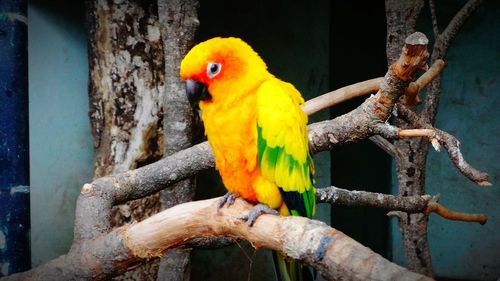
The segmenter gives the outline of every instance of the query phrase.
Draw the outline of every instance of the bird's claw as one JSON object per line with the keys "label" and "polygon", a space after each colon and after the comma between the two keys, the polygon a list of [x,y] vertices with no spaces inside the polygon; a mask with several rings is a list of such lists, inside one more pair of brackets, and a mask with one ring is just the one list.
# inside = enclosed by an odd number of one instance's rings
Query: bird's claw
{"label": "bird's claw", "polygon": [[235,194],[228,192],[222,198],[217,201],[217,212],[225,205],[230,206],[236,201],[234,200],[238,197]]}
{"label": "bird's claw", "polygon": [[248,214],[238,219],[245,221],[249,226],[253,226],[253,225],[258,217],[263,214],[269,214],[279,216],[279,212],[275,210],[270,208],[266,205],[262,204],[258,204],[257,206],[256,204]]}

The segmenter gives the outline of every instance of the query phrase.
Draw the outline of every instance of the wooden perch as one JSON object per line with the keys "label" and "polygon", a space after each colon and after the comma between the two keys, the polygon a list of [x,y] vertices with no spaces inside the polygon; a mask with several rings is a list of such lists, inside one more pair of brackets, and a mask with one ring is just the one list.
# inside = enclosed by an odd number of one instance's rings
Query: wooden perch
{"label": "wooden perch", "polygon": [[[290,256],[318,269],[327,280],[402,280],[433,280],[427,277],[412,272],[390,262],[339,231],[332,228],[321,222],[299,217],[286,217],[267,215],[260,216],[252,228],[239,218],[251,209],[252,205],[238,198],[233,206],[222,208],[218,214],[216,208],[217,198],[208,200],[185,203],[166,210],[140,222],[121,227],[104,236],[99,237],[77,250],[81,256],[62,256],[51,262],[45,267],[32,270],[26,273],[9,276],[4,280],[64,280],[72,271],[80,279],[102,280],[117,272],[116,268],[123,269],[149,258],[161,256],[167,249],[183,245],[193,239],[203,237],[226,236],[241,238],[249,241],[256,247],[263,247],[280,251]],[[65,267],[60,266],[69,262]]]}
{"label": "wooden perch", "polygon": [[249,212],[252,206],[243,200],[236,200],[235,204],[227,208],[222,208],[219,215],[216,211],[216,199],[212,199],[179,205],[139,223],[133,225],[120,231],[124,244],[130,248],[134,256],[146,258],[159,255],[167,248],[185,243],[186,239],[190,239],[194,237],[227,235],[242,238],[249,241],[257,248],[263,247],[280,251],[291,257],[298,259],[318,269],[323,276],[329,280],[345,279],[350,280],[387,280],[394,279],[417,280],[432,280],[411,272],[386,260],[341,232],[332,228],[321,222],[298,217],[287,217],[264,215],[257,220],[253,227],[249,227],[239,218],[244,214]]}

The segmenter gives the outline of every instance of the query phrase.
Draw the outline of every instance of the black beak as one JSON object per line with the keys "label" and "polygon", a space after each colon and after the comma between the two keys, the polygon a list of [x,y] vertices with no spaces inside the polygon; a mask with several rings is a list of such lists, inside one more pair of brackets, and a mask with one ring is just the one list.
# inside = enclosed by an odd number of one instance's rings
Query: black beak
{"label": "black beak", "polygon": [[207,87],[204,84],[194,80],[187,80],[186,83],[186,92],[188,96],[188,99],[191,104],[197,104],[195,103],[201,100],[210,100],[212,97],[208,91]]}

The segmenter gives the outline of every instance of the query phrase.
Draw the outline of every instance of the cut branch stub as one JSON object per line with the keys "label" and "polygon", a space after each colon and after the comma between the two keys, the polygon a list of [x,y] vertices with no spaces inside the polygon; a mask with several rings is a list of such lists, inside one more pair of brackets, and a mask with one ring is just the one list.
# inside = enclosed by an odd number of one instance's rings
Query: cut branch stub
{"label": "cut branch stub", "polygon": [[428,40],[424,34],[419,32],[416,32],[407,37],[400,56],[391,66],[386,74],[378,92],[375,97],[375,101],[371,102],[372,106],[372,111],[378,119],[384,121],[389,117],[392,107],[398,102],[400,97],[404,94],[415,72],[419,69],[426,69],[427,65],[426,62],[429,55],[427,51],[427,46]]}
{"label": "cut branch stub", "polygon": [[427,70],[427,64],[426,62],[429,56],[427,49],[428,40],[426,36],[422,33],[416,32],[407,37],[405,41],[405,45],[402,52],[400,57],[395,63],[391,65],[391,68],[396,75],[402,80],[407,81],[411,80],[414,72],[418,69],[422,69]]}

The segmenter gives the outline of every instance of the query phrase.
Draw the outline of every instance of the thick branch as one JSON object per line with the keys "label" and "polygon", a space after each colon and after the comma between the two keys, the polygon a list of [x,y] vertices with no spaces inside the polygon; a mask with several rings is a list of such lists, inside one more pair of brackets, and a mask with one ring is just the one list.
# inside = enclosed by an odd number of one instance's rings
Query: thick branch
{"label": "thick branch", "polygon": [[[149,258],[160,256],[168,249],[182,245],[196,238],[226,236],[241,238],[249,241],[256,247],[263,247],[280,251],[317,269],[328,280],[433,280],[409,271],[388,261],[344,234],[320,222],[299,217],[286,217],[266,215],[260,216],[252,228],[240,219],[241,215],[249,212],[253,206],[239,198],[230,208],[222,208],[218,214],[216,204],[218,198],[208,200],[185,203],[166,210],[138,223],[127,225],[114,230],[108,234],[89,241],[85,249],[77,250],[50,262],[44,267],[40,267],[27,272],[8,276],[3,280],[60,280],[72,273],[76,280],[102,280],[117,272]],[[66,263],[66,268],[60,265]]]}
{"label": "thick branch", "polygon": [[408,37],[400,57],[390,68],[386,74],[377,94],[369,98],[357,108],[350,112],[332,120],[320,122],[309,126],[310,134],[310,149],[314,152],[331,149],[332,147],[341,143],[348,143],[368,138],[373,135],[372,128],[373,124],[387,120],[393,107],[405,91],[410,81],[409,80],[416,70],[424,67],[428,55],[425,45],[428,41],[424,34],[417,32]]}
{"label": "thick branch", "polygon": [[214,166],[214,160],[212,152],[207,142],[205,142],[181,151],[156,162],[140,168],[113,175],[108,176],[97,179],[91,183],[84,185],[77,201],[75,220],[75,237],[74,242],[79,243],[85,239],[91,239],[110,231],[110,227],[108,218],[111,206],[119,204],[155,193],[180,180],[194,175],[200,171],[207,169]]}

